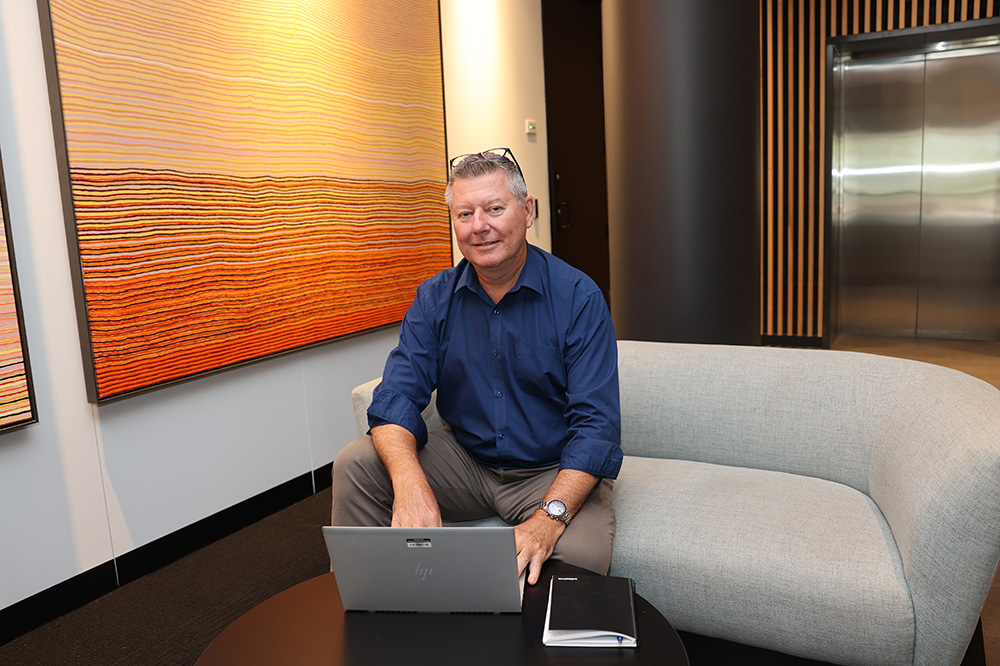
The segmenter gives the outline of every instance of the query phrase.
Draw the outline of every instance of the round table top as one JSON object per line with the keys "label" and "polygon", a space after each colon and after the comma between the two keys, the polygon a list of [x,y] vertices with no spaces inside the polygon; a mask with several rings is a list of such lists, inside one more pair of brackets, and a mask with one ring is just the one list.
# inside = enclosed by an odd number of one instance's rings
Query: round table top
{"label": "round table top", "polygon": [[[521,664],[528,666],[551,664],[600,666],[606,664],[648,664],[689,666],[685,648],[673,627],[652,605],[636,594],[638,648],[557,648],[544,646],[541,642],[549,585],[525,586],[522,614],[435,614],[344,612],[332,572],[306,581],[268,599],[237,619],[210,644],[195,666],[245,666],[282,664],[287,666],[402,664],[409,666],[453,664],[476,664],[482,666]],[[582,569],[551,560],[544,566],[540,580],[548,581],[551,575],[577,575],[591,573]]]}

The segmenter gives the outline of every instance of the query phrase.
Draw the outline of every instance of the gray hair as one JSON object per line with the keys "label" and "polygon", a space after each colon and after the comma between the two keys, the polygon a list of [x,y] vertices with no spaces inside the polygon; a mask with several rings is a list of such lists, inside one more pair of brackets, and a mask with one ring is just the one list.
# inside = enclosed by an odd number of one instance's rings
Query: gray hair
{"label": "gray hair", "polygon": [[504,172],[507,177],[508,187],[520,205],[524,205],[527,199],[527,187],[520,169],[513,161],[505,157],[499,157],[495,156],[485,157],[481,154],[472,154],[461,160],[451,171],[445,192],[445,200],[449,210],[452,203],[452,193],[454,182],[461,179],[470,179],[497,172]]}

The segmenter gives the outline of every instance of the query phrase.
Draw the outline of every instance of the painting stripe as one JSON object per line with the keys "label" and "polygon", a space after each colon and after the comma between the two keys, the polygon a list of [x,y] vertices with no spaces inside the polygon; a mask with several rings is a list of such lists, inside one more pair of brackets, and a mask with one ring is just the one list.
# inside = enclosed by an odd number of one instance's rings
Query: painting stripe
{"label": "painting stripe", "polygon": [[[18,316],[13,270],[11,263],[7,234],[0,235],[0,428],[7,428],[34,421],[34,412],[20,322]],[[0,215],[5,222],[6,230],[6,210],[0,205]]]}
{"label": "painting stripe", "polygon": [[[370,183],[313,178],[239,178],[151,171],[74,170],[74,199],[96,370],[101,393],[114,394],[200,372],[401,319],[417,285],[451,261],[442,183]],[[386,212],[385,201],[394,201],[392,212]],[[397,222],[399,215],[408,220],[404,229]]]}

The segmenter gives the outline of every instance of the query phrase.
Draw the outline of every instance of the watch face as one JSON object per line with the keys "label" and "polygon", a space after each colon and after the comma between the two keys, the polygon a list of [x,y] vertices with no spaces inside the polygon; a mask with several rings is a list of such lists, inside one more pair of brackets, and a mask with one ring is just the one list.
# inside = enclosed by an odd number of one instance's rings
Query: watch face
{"label": "watch face", "polygon": [[567,508],[563,502],[559,500],[553,500],[548,503],[547,512],[554,517],[560,517],[566,514]]}

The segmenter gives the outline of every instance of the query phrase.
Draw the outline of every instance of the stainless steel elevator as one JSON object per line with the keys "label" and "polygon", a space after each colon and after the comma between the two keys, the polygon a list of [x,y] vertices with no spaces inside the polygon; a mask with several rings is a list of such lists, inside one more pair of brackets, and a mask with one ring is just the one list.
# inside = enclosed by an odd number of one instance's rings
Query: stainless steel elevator
{"label": "stainless steel elevator", "polygon": [[917,53],[858,57],[841,55],[833,60],[833,109],[831,205],[837,259],[838,332],[843,334],[1000,341],[1000,43],[995,37],[976,41],[932,44]]}

